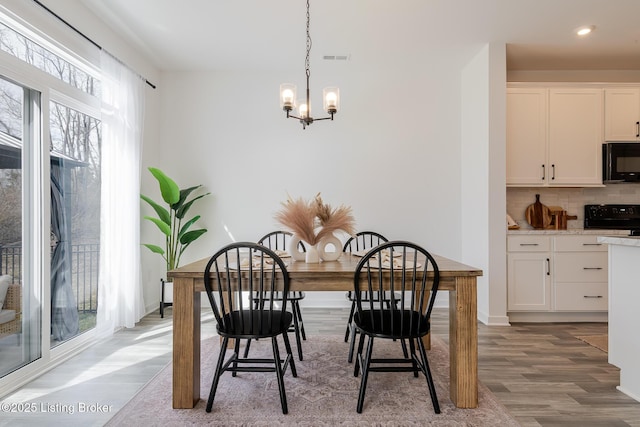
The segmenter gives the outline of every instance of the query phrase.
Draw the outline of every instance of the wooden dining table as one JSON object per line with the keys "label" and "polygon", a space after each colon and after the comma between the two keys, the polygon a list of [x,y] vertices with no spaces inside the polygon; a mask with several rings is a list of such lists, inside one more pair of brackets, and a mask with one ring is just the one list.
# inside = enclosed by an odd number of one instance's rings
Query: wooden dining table
{"label": "wooden dining table", "polygon": [[[449,343],[450,365],[450,398],[457,408],[476,408],[478,404],[477,309],[476,277],[483,275],[481,270],[444,257],[434,255],[440,272],[440,290],[449,292]],[[208,257],[168,272],[168,280],[173,281],[173,408],[193,408],[200,399],[200,386],[201,304],[201,293],[205,291],[203,276]],[[310,263],[302,261],[288,261],[291,291],[346,291],[353,290],[354,271],[360,258],[344,252],[337,261]]]}

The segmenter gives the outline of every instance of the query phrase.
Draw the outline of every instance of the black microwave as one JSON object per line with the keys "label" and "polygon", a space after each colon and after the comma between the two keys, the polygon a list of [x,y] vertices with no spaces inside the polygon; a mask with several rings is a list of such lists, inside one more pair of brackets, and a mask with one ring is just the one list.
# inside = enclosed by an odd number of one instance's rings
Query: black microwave
{"label": "black microwave", "polygon": [[603,182],[640,182],[640,142],[610,142],[603,144]]}

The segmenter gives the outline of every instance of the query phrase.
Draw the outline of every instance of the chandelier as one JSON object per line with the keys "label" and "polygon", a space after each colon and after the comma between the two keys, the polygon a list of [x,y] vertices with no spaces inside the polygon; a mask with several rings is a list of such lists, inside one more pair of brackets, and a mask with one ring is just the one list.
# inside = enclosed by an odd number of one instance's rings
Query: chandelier
{"label": "chandelier", "polygon": [[[286,118],[291,118],[298,119],[302,125],[304,130],[309,125],[315,121],[333,119],[334,115],[339,110],[339,89],[336,87],[328,87],[323,89],[323,109],[331,116],[319,118],[315,118],[311,117],[309,82],[310,74],[310,54],[312,42],[310,35],[310,23],[309,0],[307,0],[306,29],[306,57],[305,61],[306,83],[306,100],[300,101],[296,100],[296,86],[292,84],[286,83],[280,85],[280,101],[281,107],[286,113]],[[298,111],[298,116],[291,114],[291,111],[297,107]]]}

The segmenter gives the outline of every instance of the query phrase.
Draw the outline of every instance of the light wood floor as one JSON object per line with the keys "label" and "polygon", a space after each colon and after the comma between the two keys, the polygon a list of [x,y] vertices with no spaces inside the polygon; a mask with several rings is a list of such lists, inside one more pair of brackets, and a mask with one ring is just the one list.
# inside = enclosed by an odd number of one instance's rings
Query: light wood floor
{"label": "light wood floor", "polygon": [[[605,353],[579,340],[574,336],[606,333],[607,325],[594,323],[579,324],[515,324],[509,327],[489,327],[479,324],[479,378],[524,426],[640,426],[640,404],[615,389],[619,379],[618,369],[608,363]],[[71,426],[102,426],[145,384],[171,359],[171,308],[164,320],[156,312],[146,316],[135,328],[116,333],[112,339],[95,345],[10,395],[0,399],[0,403],[34,403],[37,410],[31,413],[3,412],[0,416],[0,426],[34,426],[60,424]],[[303,307],[306,334],[343,334],[349,310],[307,308]],[[447,310],[437,309],[433,316],[433,332],[448,341]],[[202,332],[203,338],[216,334],[212,315],[204,313]]]}

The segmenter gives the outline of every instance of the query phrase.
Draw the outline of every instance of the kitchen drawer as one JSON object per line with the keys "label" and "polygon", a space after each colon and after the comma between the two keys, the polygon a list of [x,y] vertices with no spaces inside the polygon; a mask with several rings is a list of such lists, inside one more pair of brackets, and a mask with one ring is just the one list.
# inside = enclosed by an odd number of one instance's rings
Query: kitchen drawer
{"label": "kitchen drawer", "polygon": [[548,252],[551,248],[551,241],[552,237],[548,236],[515,235],[513,236],[508,236],[507,241],[507,252]]}
{"label": "kitchen drawer", "polygon": [[605,252],[556,252],[554,259],[554,273],[556,282],[579,282],[581,283],[608,282],[608,254]]}
{"label": "kitchen drawer", "polygon": [[607,252],[608,245],[597,242],[597,235],[574,235],[570,236],[555,236],[555,252],[591,252],[596,251]]}
{"label": "kitchen drawer", "polygon": [[555,287],[555,311],[608,311],[608,292],[607,283],[557,283]]}

